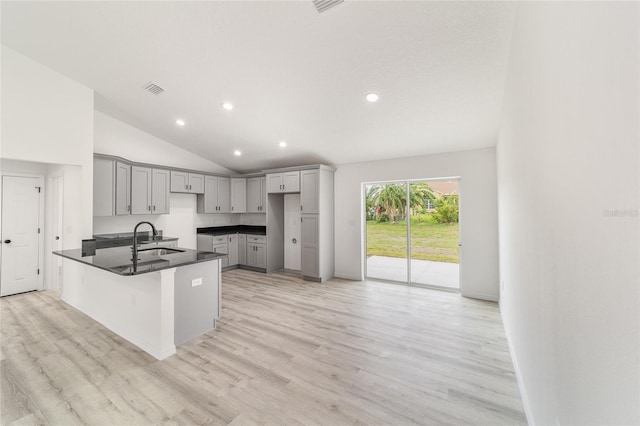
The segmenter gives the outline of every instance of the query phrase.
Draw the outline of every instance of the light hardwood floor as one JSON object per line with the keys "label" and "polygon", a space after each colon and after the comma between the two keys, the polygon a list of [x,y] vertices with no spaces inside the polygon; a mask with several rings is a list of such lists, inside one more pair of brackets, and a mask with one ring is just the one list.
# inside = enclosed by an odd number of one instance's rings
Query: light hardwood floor
{"label": "light hardwood floor", "polygon": [[269,275],[237,270],[223,273],[223,317],[217,329],[178,348],[177,354],[159,362],[60,300],[54,292],[39,292],[0,298],[1,330],[1,424],[110,425],[157,424],[310,425],[519,424],[526,422],[497,304],[462,298],[456,294],[377,282],[355,282],[336,280],[325,283],[305,282],[289,273]]}

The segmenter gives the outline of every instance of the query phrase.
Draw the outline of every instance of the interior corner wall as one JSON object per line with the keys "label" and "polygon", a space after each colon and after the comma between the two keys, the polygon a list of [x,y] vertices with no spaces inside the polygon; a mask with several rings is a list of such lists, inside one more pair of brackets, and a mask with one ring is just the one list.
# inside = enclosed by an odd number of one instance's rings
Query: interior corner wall
{"label": "interior corner wall", "polygon": [[80,166],[80,174],[74,177],[81,189],[81,196],[74,205],[64,207],[78,212],[78,219],[81,224],[81,235],[74,234],[74,247],[80,247],[82,238],[90,238],[92,234],[93,164],[93,91],[3,45],[1,49],[1,100],[2,122],[1,130],[2,158],[21,161]]}
{"label": "interior corner wall", "polygon": [[500,251],[501,309],[530,424],[640,424],[640,230],[638,213],[640,193],[639,58],[639,2],[520,2],[516,13],[497,154]]}
{"label": "interior corner wall", "polygon": [[397,159],[337,165],[335,176],[335,276],[359,280],[363,278],[364,229],[362,205],[362,183],[367,182],[439,178],[446,177],[460,177],[460,226],[461,244],[460,284],[463,295],[488,300],[498,300],[498,235],[495,148],[484,149]]}

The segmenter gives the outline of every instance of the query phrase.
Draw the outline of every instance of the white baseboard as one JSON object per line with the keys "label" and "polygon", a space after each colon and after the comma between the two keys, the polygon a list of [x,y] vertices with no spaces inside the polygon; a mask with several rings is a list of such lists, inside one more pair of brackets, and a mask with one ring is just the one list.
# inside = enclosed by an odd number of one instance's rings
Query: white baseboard
{"label": "white baseboard", "polygon": [[499,296],[497,295],[484,294],[465,291],[464,290],[460,293],[464,297],[489,301],[498,302],[499,300]]}
{"label": "white baseboard", "polygon": [[336,278],[348,280],[357,281],[362,281],[362,278],[360,277],[352,276],[345,274],[334,274],[335,279]]}
{"label": "white baseboard", "polygon": [[502,310],[500,310],[500,313],[503,324],[511,358],[514,368],[519,389],[525,413],[526,418],[529,425],[535,425],[529,399],[527,393],[526,389],[523,382],[522,376],[514,349],[512,345],[512,341],[510,333],[504,318],[502,314]]}

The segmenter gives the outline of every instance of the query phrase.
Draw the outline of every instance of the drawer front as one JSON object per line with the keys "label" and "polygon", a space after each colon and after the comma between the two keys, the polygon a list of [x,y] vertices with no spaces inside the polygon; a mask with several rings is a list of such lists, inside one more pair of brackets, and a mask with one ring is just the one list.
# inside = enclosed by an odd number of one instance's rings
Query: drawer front
{"label": "drawer front", "polygon": [[247,241],[248,243],[252,243],[265,244],[266,242],[266,236],[251,235],[247,235]]}
{"label": "drawer front", "polygon": [[216,244],[224,243],[226,242],[228,237],[226,235],[222,235],[220,236],[213,236],[213,242],[214,246]]}

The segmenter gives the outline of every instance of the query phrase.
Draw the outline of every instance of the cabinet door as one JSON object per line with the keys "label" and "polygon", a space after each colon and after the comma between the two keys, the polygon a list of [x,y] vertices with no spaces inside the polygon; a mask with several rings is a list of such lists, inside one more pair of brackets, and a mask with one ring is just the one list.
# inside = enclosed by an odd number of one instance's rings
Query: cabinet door
{"label": "cabinet door", "polygon": [[119,162],[116,162],[116,172],[115,195],[115,207],[116,215],[127,215],[131,214],[131,166],[127,164]]}
{"label": "cabinet door", "polygon": [[258,244],[257,243],[256,248],[255,267],[262,268],[266,269],[266,245],[262,244]]}
{"label": "cabinet door", "polygon": [[200,174],[189,174],[188,179],[189,191],[187,191],[191,193],[202,194],[204,193],[204,175]]}
{"label": "cabinet door", "polygon": [[238,250],[239,245],[238,234],[232,234],[228,236],[228,252],[229,266],[233,266],[237,265],[239,261]]}
{"label": "cabinet door", "polygon": [[151,214],[151,210],[152,170],[144,167],[132,166],[131,171],[131,210],[132,214]]}
{"label": "cabinet door", "polygon": [[301,271],[303,276],[314,277],[319,277],[319,220],[318,215],[312,215],[302,214],[301,241],[301,258]]}
{"label": "cabinet door", "polygon": [[255,178],[248,178],[246,182],[247,184],[246,193],[247,191],[247,213],[257,213],[261,212],[261,204],[264,190],[262,188],[262,180],[263,178],[257,177]]}
{"label": "cabinet door", "polygon": [[152,204],[152,214],[168,214],[170,209],[169,204],[170,171],[161,169],[152,169],[152,194],[151,198]]}
{"label": "cabinet door", "polygon": [[319,170],[305,170],[300,173],[301,188],[300,193],[301,191],[301,211],[304,213],[319,213]]}
{"label": "cabinet door", "polygon": [[247,242],[246,235],[244,234],[238,234],[238,240],[237,244],[238,248],[238,264],[242,265],[246,265],[247,263]]}
{"label": "cabinet door", "polygon": [[261,178],[261,187],[260,210],[261,213],[266,213],[267,199],[267,181],[266,176],[265,176]]}
{"label": "cabinet door", "polygon": [[256,267],[257,262],[256,257],[256,244],[248,242],[247,241],[246,250],[246,265],[249,266]]}
{"label": "cabinet door", "polygon": [[294,172],[287,172],[283,174],[283,192],[294,193],[300,191],[300,174],[299,170]]}
{"label": "cabinet door", "polygon": [[170,191],[173,192],[184,193],[189,192],[189,174],[186,172],[174,171],[170,171],[171,179],[170,177],[171,182]]}
{"label": "cabinet door", "polygon": [[280,193],[284,192],[283,180],[283,176],[280,172],[276,174],[269,174],[266,176],[267,182],[267,193]]}
{"label": "cabinet door", "polygon": [[231,213],[243,213],[247,212],[246,204],[247,200],[247,180],[244,178],[231,178]]}
{"label": "cabinet door", "polygon": [[[225,240],[225,242],[221,244],[214,244],[213,247],[213,252],[216,253],[228,254],[228,244]],[[223,268],[229,266],[229,260],[228,256],[221,259],[221,263]]]}
{"label": "cabinet door", "polygon": [[204,192],[203,199],[203,211],[200,213],[217,213],[217,206],[218,182],[217,177],[211,176],[205,176]]}
{"label": "cabinet door", "polygon": [[93,172],[94,176],[93,183],[93,216],[113,216],[115,213],[115,165],[113,160],[99,158],[95,158]]}
{"label": "cabinet door", "polygon": [[230,206],[230,179],[223,177],[218,177],[218,192],[217,197],[218,199],[217,203],[218,209],[217,213],[228,213],[231,211]]}

